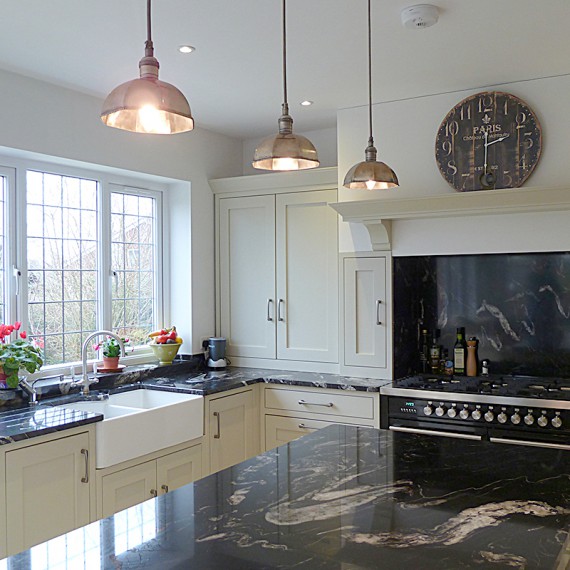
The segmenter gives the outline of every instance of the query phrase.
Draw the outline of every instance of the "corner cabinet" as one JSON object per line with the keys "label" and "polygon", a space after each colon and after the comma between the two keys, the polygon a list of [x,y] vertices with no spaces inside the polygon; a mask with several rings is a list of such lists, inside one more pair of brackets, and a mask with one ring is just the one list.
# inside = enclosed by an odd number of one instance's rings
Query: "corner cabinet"
{"label": "corner cabinet", "polygon": [[342,254],[341,259],[342,266],[341,299],[341,330],[345,331],[341,346],[341,373],[390,379],[392,368],[391,348],[390,344],[392,323],[391,304],[391,257],[387,254]]}
{"label": "corner cabinet", "polygon": [[[268,366],[275,368],[287,367],[287,362],[299,369],[299,363],[319,363],[307,369],[336,371],[326,366],[338,363],[338,215],[327,205],[337,199],[336,180],[327,188],[313,190],[314,186],[296,187],[294,192],[285,192],[283,188],[263,195],[217,195],[218,333],[227,339],[227,353],[233,364]],[[281,175],[247,176],[257,182],[261,179],[284,180]]]}
{"label": "corner cabinet", "polygon": [[91,448],[92,432],[87,430],[82,433],[47,439],[43,437],[37,439],[35,444],[20,447],[14,444],[15,448],[5,453],[6,507],[5,511],[6,525],[7,555],[13,554],[87,524],[90,523],[91,483],[94,473],[94,469],[89,457],[89,452]]}

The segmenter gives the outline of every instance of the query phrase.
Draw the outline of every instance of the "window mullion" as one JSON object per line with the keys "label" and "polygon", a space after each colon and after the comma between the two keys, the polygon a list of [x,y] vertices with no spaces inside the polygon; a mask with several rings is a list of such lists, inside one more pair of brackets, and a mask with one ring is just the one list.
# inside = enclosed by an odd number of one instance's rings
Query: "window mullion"
{"label": "window mullion", "polygon": [[114,281],[113,274],[114,269],[111,265],[111,192],[107,182],[104,180],[100,182],[99,224],[100,245],[98,269],[98,284],[100,293],[98,297],[97,320],[99,329],[112,330],[112,289]]}
{"label": "window mullion", "polygon": [[[8,274],[10,278],[5,281],[8,291],[7,302],[9,307],[6,320],[12,323],[17,320],[21,322],[23,330],[29,330],[28,305],[28,279],[27,256],[27,224],[26,195],[27,189],[25,169],[18,169],[13,171],[13,184],[9,184],[8,205],[8,228],[7,237],[10,245],[8,246],[9,256]],[[19,270],[19,275],[14,274],[14,269]]]}

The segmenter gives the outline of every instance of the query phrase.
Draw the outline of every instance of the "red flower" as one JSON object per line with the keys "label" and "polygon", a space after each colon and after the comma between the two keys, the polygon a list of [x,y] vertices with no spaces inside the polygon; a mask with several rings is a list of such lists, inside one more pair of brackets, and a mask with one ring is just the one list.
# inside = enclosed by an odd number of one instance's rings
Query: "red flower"
{"label": "red flower", "polygon": [[22,339],[26,339],[27,338],[27,334],[26,331],[22,331],[20,334],[20,336]]}
{"label": "red flower", "polygon": [[15,330],[19,330],[21,326],[21,322],[16,321],[13,326]]}

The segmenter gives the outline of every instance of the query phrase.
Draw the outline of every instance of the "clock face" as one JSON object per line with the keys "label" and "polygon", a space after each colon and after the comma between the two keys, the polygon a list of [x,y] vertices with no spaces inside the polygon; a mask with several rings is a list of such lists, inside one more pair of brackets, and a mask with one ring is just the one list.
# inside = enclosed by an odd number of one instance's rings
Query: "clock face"
{"label": "clock face", "polygon": [[520,99],[510,94],[499,92],[481,92],[465,99],[459,103],[447,114],[437,133],[435,155],[440,172],[449,184],[458,191],[468,191],[519,187],[528,179],[538,162],[541,152],[541,129],[537,118],[530,108]]}

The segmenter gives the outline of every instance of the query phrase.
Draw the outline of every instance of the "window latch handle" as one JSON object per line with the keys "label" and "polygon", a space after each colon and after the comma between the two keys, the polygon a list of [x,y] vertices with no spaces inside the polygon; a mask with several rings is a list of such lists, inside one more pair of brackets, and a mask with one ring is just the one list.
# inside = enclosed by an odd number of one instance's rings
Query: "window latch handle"
{"label": "window latch handle", "polygon": [[17,267],[13,265],[13,275],[15,279],[16,289],[16,293],[15,291],[16,296],[19,296],[21,291],[21,278],[22,274],[21,270]]}

